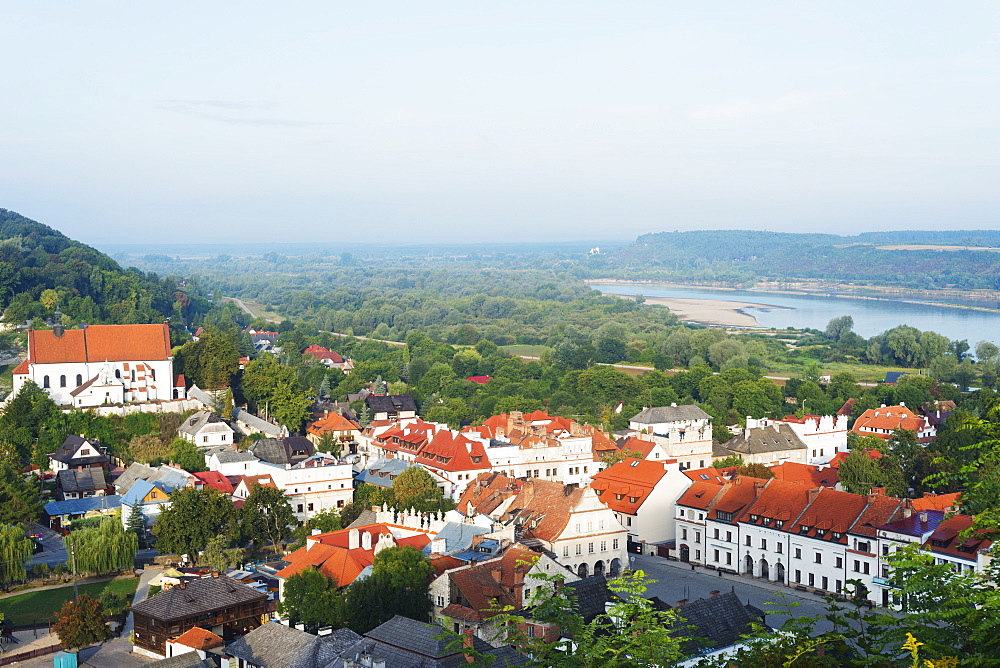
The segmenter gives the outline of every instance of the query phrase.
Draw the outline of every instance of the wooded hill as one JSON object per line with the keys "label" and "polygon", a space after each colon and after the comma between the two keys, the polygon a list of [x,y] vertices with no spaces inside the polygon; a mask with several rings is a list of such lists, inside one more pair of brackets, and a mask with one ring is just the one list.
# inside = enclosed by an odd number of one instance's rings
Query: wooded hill
{"label": "wooded hill", "polygon": [[591,277],[607,277],[734,282],[743,283],[768,280],[822,279],[848,283],[930,289],[1000,289],[1000,231],[923,231],[873,232],[852,236],[804,233],[784,233],[742,230],[652,233],[640,236],[632,244],[607,254],[589,259],[585,265]]}
{"label": "wooded hill", "polygon": [[5,322],[22,322],[36,318],[47,319],[58,308],[70,322],[126,324],[162,322],[168,316],[176,323],[189,322],[192,317],[208,311],[208,302],[195,294],[191,282],[181,286],[172,276],[162,280],[155,274],[146,274],[134,268],[123,269],[110,257],[47,226],[5,209],[0,209],[0,304]]}

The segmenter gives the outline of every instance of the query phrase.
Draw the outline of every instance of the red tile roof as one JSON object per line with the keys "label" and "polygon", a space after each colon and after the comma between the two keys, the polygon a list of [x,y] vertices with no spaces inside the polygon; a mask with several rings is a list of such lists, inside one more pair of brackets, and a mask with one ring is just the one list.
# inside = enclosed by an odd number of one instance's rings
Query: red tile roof
{"label": "red tile roof", "polygon": [[319,436],[327,432],[361,431],[358,424],[344,417],[340,413],[334,412],[333,411],[311,424],[307,429],[307,433]]}
{"label": "red tile roof", "polygon": [[633,450],[641,453],[643,458],[648,457],[651,451],[656,445],[656,443],[633,436],[622,441],[616,442],[620,450]]}
{"label": "red tile roof", "polygon": [[[520,524],[533,527],[525,530],[524,537],[552,541],[563,533],[573,510],[582,498],[585,488],[572,488],[557,482],[534,478],[521,481],[495,473],[483,473],[467,486],[457,505],[458,511],[468,516],[480,513],[491,515],[509,498],[516,496],[515,500],[502,518],[505,522],[520,516]],[[533,526],[535,519],[538,524]]]}
{"label": "red tile roof", "polygon": [[[788,530],[809,503],[809,488],[794,482],[774,479],[770,479],[753,502],[746,509],[739,519],[743,523],[764,525],[765,519],[783,522],[783,529]],[[751,515],[759,517],[757,521],[751,521]]]}
{"label": "red tile roof", "polygon": [[420,451],[415,461],[428,467],[450,472],[488,469],[492,467],[482,442],[471,440],[460,434],[455,434],[448,430],[439,430],[433,437]]}
{"label": "red tile roof", "polygon": [[[850,451],[840,451],[829,461],[829,465],[833,468],[839,469],[840,464],[851,454]],[[882,457],[882,453],[877,450],[866,451],[871,459],[878,459]]]}
{"label": "red tile roof", "polygon": [[[936,430],[927,422],[925,417],[917,415],[904,406],[889,406],[875,409],[868,409],[856,420],[852,431],[863,434],[874,435],[885,440],[891,438],[891,433],[880,433],[886,430],[905,429],[913,431],[919,435],[924,432]],[[930,441],[930,436],[918,439],[922,442]]]}
{"label": "red tile roof", "polygon": [[172,642],[203,651],[224,645],[225,643],[221,637],[203,628],[195,626],[189,629],[179,636],[172,640]]}
{"label": "red tile roof", "polygon": [[835,487],[839,480],[838,468],[830,466],[819,467],[801,463],[787,461],[769,468],[776,478],[804,485],[809,488],[820,487]]}
{"label": "red tile roof", "polygon": [[334,363],[338,364],[343,362],[343,357],[337,353],[315,344],[313,344],[304,350],[302,354],[308,354],[319,360],[329,360]]}
{"label": "red tile roof", "polygon": [[985,538],[980,532],[976,532],[966,539],[958,534],[971,528],[975,518],[967,515],[955,515],[941,522],[923,547],[937,553],[966,560],[976,561],[979,552],[990,548],[992,541]]}
{"label": "red tile roof", "polygon": [[712,502],[722,492],[723,487],[715,483],[702,481],[694,481],[690,487],[686,490],[676,502],[676,505],[697,509],[706,510]]}
{"label": "red tile roof", "polygon": [[203,485],[216,489],[228,495],[232,494],[235,488],[227,477],[216,471],[208,471],[204,472],[195,472],[191,474]]}
{"label": "red tile roof", "polygon": [[687,477],[693,481],[700,481],[711,482],[720,486],[724,484],[727,480],[722,470],[712,467],[698,469],[686,469],[682,471]]}
{"label": "red tile roof", "polygon": [[603,503],[616,512],[635,514],[666,473],[665,462],[628,458],[591,477],[593,481],[591,485]]}
{"label": "red tile roof", "polygon": [[100,362],[111,361],[165,360],[171,357],[169,326],[164,323],[157,325],[92,325],[84,329],[66,329],[61,337],[56,337],[53,330],[29,330],[29,360],[34,363]]}
{"label": "red tile roof", "polygon": [[926,510],[946,510],[958,506],[961,492],[957,492],[949,494],[941,494],[939,495],[925,492],[922,497],[911,501],[912,508],[914,512],[920,512]]}
{"label": "red tile roof", "polygon": [[723,487],[721,492],[713,501],[706,518],[719,521],[718,512],[733,513],[733,523],[738,521],[756,497],[758,487],[762,487],[766,484],[764,480],[745,476],[736,476]]}
{"label": "red tile roof", "polygon": [[29,361],[26,359],[19,363],[17,367],[12,371],[12,374],[27,374],[29,370]]}
{"label": "red tile roof", "polygon": [[537,554],[528,550],[516,547],[511,547],[505,551],[502,557],[451,572],[449,576],[454,589],[459,593],[460,602],[451,604],[443,610],[443,614],[477,622],[481,622],[496,614],[498,610],[506,606],[518,609],[523,606],[523,596],[522,587],[525,575],[532,567]]}
{"label": "red tile roof", "polygon": [[[820,538],[832,542],[847,543],[847,533],[859,520],[867,508],[869,497],[820,487],[819,490],[810,490],[806,492],[812,501],[806,506],[800,516],[784,526],[784,531],[814,538]],[[831,531],[840,534],[840,538],[833,538]],[[822,537],[819,533],[826,533]]]}

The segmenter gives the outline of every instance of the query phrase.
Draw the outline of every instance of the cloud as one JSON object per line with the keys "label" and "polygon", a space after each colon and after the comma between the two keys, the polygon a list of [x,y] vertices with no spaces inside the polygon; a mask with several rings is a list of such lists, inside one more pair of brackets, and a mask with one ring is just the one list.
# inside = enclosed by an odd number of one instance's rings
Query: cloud
{"label": "cloud", "polygon": [[292,127],[309,127],[329,125],[325,122],[281,118],[263,117],[258,114],[274,109],[275,105],[271,103],[265,103],[241,101],[209,100],[164,100],[156,105],[157,109],[191,116],[202,119],[229,124],[243,125]]}

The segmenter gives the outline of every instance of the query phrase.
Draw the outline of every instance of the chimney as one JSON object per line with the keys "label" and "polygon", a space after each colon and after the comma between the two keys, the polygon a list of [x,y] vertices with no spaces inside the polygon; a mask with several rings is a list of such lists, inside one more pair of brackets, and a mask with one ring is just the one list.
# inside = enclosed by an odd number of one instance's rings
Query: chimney
{"label": "chimney", "polygon": [[672,402],[671,405],[671,407],[675,407],[677,406],[676,402]]}
{"label": "chimney", "polygon": [[755,498],[759,497],[767,485],[767,481],[755,481],[755,488],[754,490],[755,494]]}
{"label": "chimney", "polygon": [[314,535],[312,536],[318,535],[322,533],[322,530],[317,528],[314,528],[313,530],[312,528],[311,535]]}
{"label": "chimney", "polygon": [[360,538],[358,529],[350,529],[348,534],[349,544],[348,546],[350,550],[358,549],[360,546]]}
{"label": "chimney", "polygon": [[220,575],[219,571],[215,570],[212,570],[211,573],[211,577],[214,578],[218,578],[221,576]]}
{"label": "chimney", "polygon": [[710,598],[714,598],[720,595],[721,592],[718,590],[714,590],[709,593]]}
{"label": "chimney", "polygon": [[469,650],[465,655],[465,661],[470,664],[475,662],[475,656],[473,652],[474,648],[474,634],[472,628],[465,628],[463,631],[463,650]]}
{"label": "chimney", "polygon": [[361,536],[361,546],[363,550],[372,550],[372,537],[371,533],[366,531]]}
{"label": "chimney", "polygon": [[925,511],[923,511],[919,513],[919,521],[922,523],[927,523],[928,519],[928,513]]}
{"label": "chimney", "polygon": [[809,504],[813,503],[821,492],[821,488],[817,488],[808,490],[807,495],[807,499]]}
{"label": "chimney", "polygon": [[182,581],[177,585],[182,590],[186,589],[186,582]]}
{"label": "chimney", "polygon": [[676,607],[681,607],[689,602],[689,600],[685,598],[685,599],[678,600],[676,603]]}

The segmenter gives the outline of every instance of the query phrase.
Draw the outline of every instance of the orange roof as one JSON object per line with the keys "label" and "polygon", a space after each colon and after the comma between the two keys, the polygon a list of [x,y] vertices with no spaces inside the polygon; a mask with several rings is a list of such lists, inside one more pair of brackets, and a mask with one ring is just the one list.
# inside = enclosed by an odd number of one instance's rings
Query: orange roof
{"label": "orange roof", "polygon": [[836,467],[826,466],[822,468],[801,463],[788,461],[771,467],[774,478],[804,485],[810,488],[821,487],[835,487],[839,480],[839,475]]}
{"label": "orange roof", "polygon": [[18,365],[12,372],[12,374],[27,374],[29,370],[29,361],[26,359],[21,362]]}
{"label": "orange roof", "polygon": [[694,508],[703,510],[708,508],[711,503],[723,488],[720,485],[709,482],[701,481],[695,481],[681,496],[676,502],[676,505]]}
{"label": "orange roof", "polygon": [[719,485],[724,485],[727,479],[723,474],[722,470],[712,467],[698,469],[686,469],[681,472],[693,481],[707,481]]}
{"label": "orange roof", "polygon": [[942,494],[938,495],[925,492],[922,498],[912,500],[911,503],[914,512],[919,512],[927,510],[940,510],[944,511],[950,508],[958,506],[961,492],[957,492],[949,494]]}
{"label": "orange roof", "polygon": [[572,488],[557,482],[534,478],[530,478],[523,482],[497,473],[483,473],[467,486],[457,504],[458,511],[468,516],[480,513],[491,515],[509,498],[516,496],[511,508],[507,509],[501,520],[505,522],[521,518],[519,523],[527,526],[537,519],[537,525],[525,530],[524,538],[538,538],[549,542],[558,538],[566,528],[573,510],[581,500],[586,488]]}
{"label": "orange roof", "polygon": [[249,491],[253,485],[259,485],[265,487],[272,487],[277,488],[270,474],[263,474],[261,475],[244,476],[241,482],[242,485],[244,482],[246,487]]}
{"label": "orange roof", "polygon": [[234,486],[227,477],[216,471],[207,471],[205,472],[195,472],[191,474],[204,485],[218,490],[228,495],[232,494],[234,490]]}
{"label": "orange roof", "polygon": [[359,431],[359,425],[344,417],[339,412],[331,412],[308,426],[307,433],[319,436],[327,432]]}
{"label": "orange roof", "polygon": [[623,442],[619,444],[620,450],[632,450],[640,452],[643,458],[648,457],[651,451],[656,445],[656,443],[632,436]]}
{"label": "orange roof", "polygon": [[[925,418],[917,415],[904,406],[889,406],[880,408],[866,410],[855,422],[853,429],[856,433],[870,434],[878,430],[884,430],[907,429],[919,434],[931,427]],[[884,433],[873,433],[875,435],[885,439],[889,438],[890,434]]]}
{"label": "orange roof", "polygon": [[[840,451],[829,461],[829,465],[833,468],[839,469],[840,464],[852,453],[849,451]],[[882,457],[882,453],[877,450],[869,450],[867,453],[871,459],[878,459]]]}
{"label": "orange roof", "polygon": [[591,477],[593,481],[591,487],[597,492],[602,502],[614,511],[629,514],[635,514],[646,499],[666,473],[664,462],[628,458]]}
{"label": "orange roof", "polygon": [[449,430],[440,430],[434,436],[421,450],[415,461],[425,466],[450,472],[492,468],[484,447],[481,442],[471,440],[460,434],[453,433]]}
{"label": "orange roof", "polygon": [[[783,527],[784,531],[810,537],[823,538],[831,542],[847,543],[846,533],[857,523],[868,507],[869,497],[827,488],[817,490],[803,490],[803,496],[812,497],[812,501],[807,503],[801,515]],[[787,497],[798,496],[799,492],[793,491]],[[833,537],[831,532],[840,533],[840,538]],[[756,504],[749,512],[754,512],[757,508]],[[898,506],[900,500],[892,499]],[[795,509],[798,505],[792,505],[790,509]],[[820,537],[818,530],[825,534]]]}
{"label": "orange roof", "polygon": [[34,363],[98,362],[111,361],[164,360],[171,358],[169,326],[164,324],[113,325],[92,325],[84,329],[67,329],[60,338],[51,330],[28,330],[29,360]]}
{"label": "orange roof", "polygon": [[720,494],[713,500],[707,516],[710,519],[720,521],[717,512],[724,512],[733,513],[733,522],[738,521],[745,510],[756,498],[758,486],[763,486],[766,482],[756,478],[745,476],[737,476],[724,485]]}
{"label": "orange roof", "polygon": [[224,645],[223,639],[219,636],[201,627],[196,626],[191,628],[176,638],[172,640],[172,642],[203,651]]}
{"label": "orange roof", "polygon": [[[790,527],[793,521],[797,519],[809,503],[809,488],[793,482],[776,479],[770,479],[739,519],[743,523],[761,524],[764,518],[771,520],[785,521],[784,529]],[[761,517],[757,522],[751,522],[750,515]],[[845,533],[849,524],[840,530]]]}

